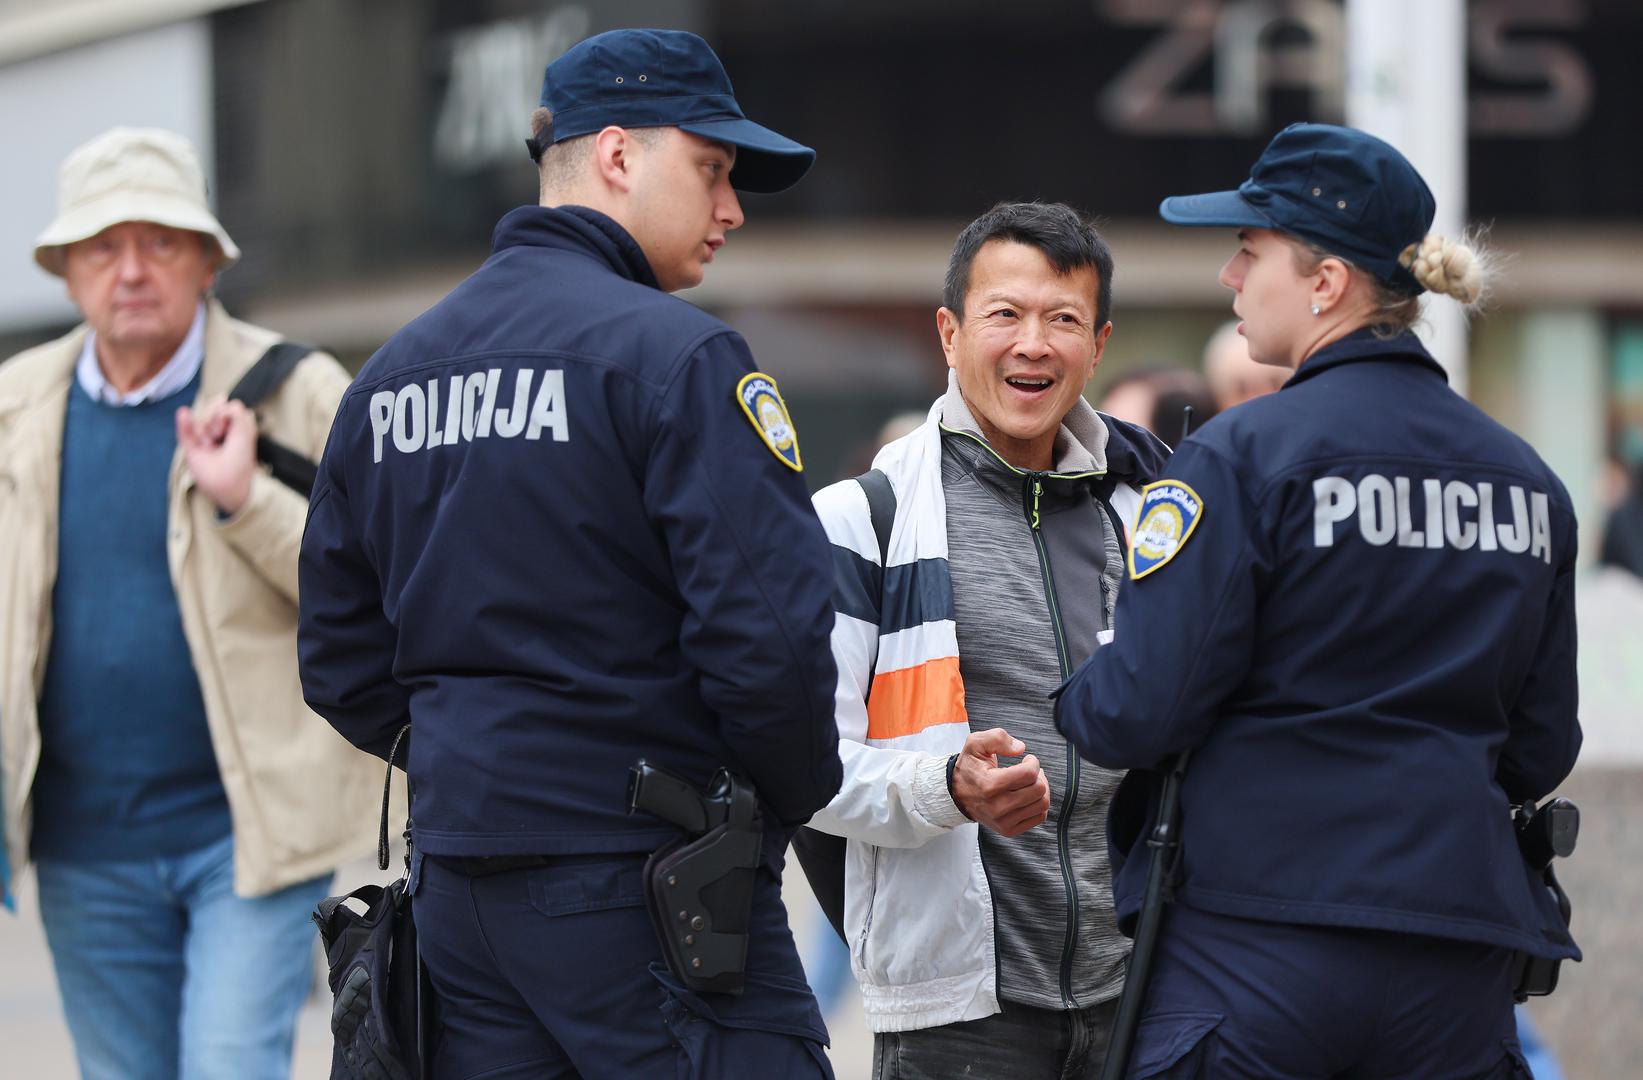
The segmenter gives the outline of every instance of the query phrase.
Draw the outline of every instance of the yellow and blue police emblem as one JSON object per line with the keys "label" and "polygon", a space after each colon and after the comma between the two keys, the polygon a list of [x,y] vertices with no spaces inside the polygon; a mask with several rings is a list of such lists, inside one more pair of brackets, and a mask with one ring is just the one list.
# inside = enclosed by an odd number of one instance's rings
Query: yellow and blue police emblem
{"label": "yellow and blue police emblem", "polygon": [[753,372],[742,378],[736,388],[737,400],[763,442],[779,460],[795,471],[802,472],[802,461],[793,424],[773,378],[760,372]]}
{"label": "yellow and blue police emblem", "polygon": [[1190,486],[1175,480],[1165,480],[1146,485],[1142,490],[1143,495],[1138,522],[1133,535],[1129,555],[1129,571],[1131,579],[1140,579],[1168,563],[1182,548],[1200,520],[1203,509],[1202,500]]}

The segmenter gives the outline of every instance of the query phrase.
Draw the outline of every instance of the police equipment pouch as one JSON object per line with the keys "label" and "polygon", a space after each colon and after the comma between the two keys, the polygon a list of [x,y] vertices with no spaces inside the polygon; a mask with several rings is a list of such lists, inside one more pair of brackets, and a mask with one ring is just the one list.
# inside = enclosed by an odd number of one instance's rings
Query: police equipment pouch
{"label": "police equipment pouch", "polygon": [[[229,393],[230,399],[239,401],[253,410],[285,381],[298,362],[314,351],[311,346],[284,341],[273,344],[240,379]],[[273,477],[306,498],[310,496],[318,473],[317,463],[298,452],[260,433],[256,442],[257,461],[268,466]]]}
{"label": "police equipment pouch", "polygon": [[[313,914],[326,952],[329,984],[334,996],[331,1023],[334,1041],[330,1080],[419,1080],[424,1074],[423,1038],[426,1028],[422,1015],[424,1001],[431,1000],[418,954],[409,887],[411,856],[407,847],[405,874],[387,886],[368,884],[346,894],[325,899]],[[407,723],[396,736],[390,753],[379,835],[379,868],[388,868],[387,828],[392,762],[409,727]],[[350,900],[365,908],[362,913],[349,904]],[[410,821],[404,832],[409,845]]]}
{"label": "police equipment pouch", "polygon": [[760,858],[762,819],[753,788],[723,767],[715,773],[705,796],[685,779],[641,759],[629,770],[627,813],[643,810],[685,829],[687,837],[670,842],[650,855],[644,870],[646,905],[670,971],[691,991],[739,995],[743,989],[753,888]]}
{"label": "police equipment pouch", "polygon": [[[1567,798],[1555,798],[1538,808],[1530,801],[1517,808],[1514,815],[1514,826],[1519,848],[1531,872],[1538,873],[1555,900],[1564,926],[1570,925],[1572,909],[1568,896],[1561,887],[1551,866],[1554,857],[1566,857],[1574,852],[1579,828],[1579,810]],[[1550,959],[1520,952],[1514,955],[1512,974],[1514,1000],[1521,1003],[1531,996],[1547,996],[1556,989],[1561,959]]]}

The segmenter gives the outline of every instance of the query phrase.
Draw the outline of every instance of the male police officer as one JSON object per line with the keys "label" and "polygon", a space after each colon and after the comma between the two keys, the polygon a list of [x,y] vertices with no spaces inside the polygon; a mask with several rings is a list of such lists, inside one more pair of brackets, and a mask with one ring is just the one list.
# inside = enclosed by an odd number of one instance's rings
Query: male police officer
{"label": "male police officer", "polygon": [[[814,152],[744,119],[719,61],[702,39],[680,31],[620,30],[585,40],[547,68],[533,150],[541,165],[542,203],[505,216],[485,266],[371,358],[341,408],[316,486],[302,556],[301,665],[307,699],[354,743],[384,756],[407,719],[414,804],[413,906],[436,997],[435,1076],[826,1076],[825,1030],[798,963],[778,894],[787,831],[829,801],[842,777],[833,722],[829,552],[805,495],[798,444],[774,380],[755,371],[745,343],[722,322],[665,293],[695,284],[742,214],[734,189],[779,192],[807,172]],[[695,993],[666,965],[642,903],[644,854],[680,835],[659,817],[623,813],[628,768],[641,755],[699,784],[726,765],[757,787],[766,826],[749,923],[744,994]]]}

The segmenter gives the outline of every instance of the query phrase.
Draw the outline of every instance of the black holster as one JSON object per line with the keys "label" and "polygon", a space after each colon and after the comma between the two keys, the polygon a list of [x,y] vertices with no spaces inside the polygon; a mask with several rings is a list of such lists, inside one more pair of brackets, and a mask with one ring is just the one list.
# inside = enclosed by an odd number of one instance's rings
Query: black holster
{"label": "black holster", "polygon": [[743,989],[753,891],[762,847],[762,820],[754,790],[725,769],[719,770],[705,798],[697,794],[703,812],[698,818],[692,810],[678,816],[668,813],[668,806],[646,800],[644,776],[652,777],[648,791],[656,790],[655,777],[660,774],[676,793],[682,781],[641,761],[635,768],[636,780],[630,784],[630,811],[640,809],[659,814],[695,832],[698,825],[708,826],[704,832],[668,843],[648,857],[644,872],[646,905],[669,969],[689,990],[739,995]]}
{"label": "black holster", "polygon": [[[1530,870],[1539,874],[1542,883],[1552,894],[1565,930],[1571,925],[1572,907],[1552,868],[1553,858],[1570,856],[1575,849],[1579,827],[1579,809],[1566,798],[1555,798],[1537,808],[1531,801],[1515,809],[1514,826],[1519,848]],[[1514,954],[1511,973],[1514,1001],[1524,1003],[1528,997],[1549,995],[1556,989],[1562,960],[1518,952]]]}

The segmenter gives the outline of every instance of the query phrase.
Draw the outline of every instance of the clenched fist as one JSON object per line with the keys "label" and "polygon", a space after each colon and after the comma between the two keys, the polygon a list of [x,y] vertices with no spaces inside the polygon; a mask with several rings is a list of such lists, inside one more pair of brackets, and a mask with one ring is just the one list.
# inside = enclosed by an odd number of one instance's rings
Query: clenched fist
{"label": "clenched fist", "polygon": [[1049,784],[1036,757],[1028,753],[1018,764],[1000,768],[998,757],[1025,754],[1026,746],[1001,727],[970,734],[953,770],[952,792],[956,805],[971,819],[1003,836],[1012,837],[1025,832],[1046,820],[1050,804]]}
{"label": "clenched fist", "polygon": [[223,513],[231,516],[239,511],[249,496],[256,463],[257,421],[251,411],[240,401],[217,399],[203,407],[198,413],[186,406],[176,411],[177,440],[184,452],[186,463],[199,488]]}

